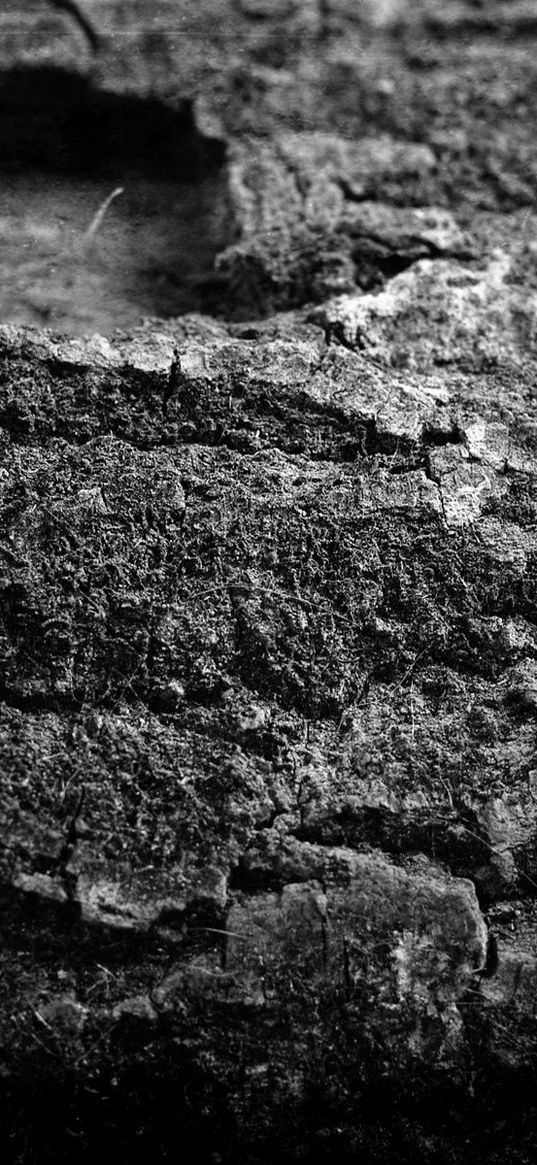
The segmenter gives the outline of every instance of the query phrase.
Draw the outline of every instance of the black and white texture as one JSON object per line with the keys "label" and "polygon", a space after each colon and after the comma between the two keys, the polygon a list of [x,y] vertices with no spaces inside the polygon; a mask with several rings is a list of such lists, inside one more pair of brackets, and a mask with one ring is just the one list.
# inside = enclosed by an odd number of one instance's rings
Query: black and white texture
{"label": "black and white texture", "polygon": [[[537,436],[535,405],[537,313],[536,21],[533,4],[381,0],[202,0],[192,3],[80,0],[79,11],[97,33],[97,52],[81,54],[80,23],[36,0],[0,14],[0,59],[5,75],[49,74],[121,102],[141,101],[173,115],[156,148],[142,138],[144,168],[173,180],[181,150],[188,150],[190,183],[210,181],[211,215],[219,223],[214,270],[201,272],[198,309],[89,337],[6,321],[0,327],[0,785],[2,925],[0,1015],[4,1160],[23,1163],[117,1161],[278,1163],[296,1161],[521,1165],[535,1160],[537,1016]],[[85,125],[103,103],[83,100]],[[14,113],[0,106],[0,136]]]}

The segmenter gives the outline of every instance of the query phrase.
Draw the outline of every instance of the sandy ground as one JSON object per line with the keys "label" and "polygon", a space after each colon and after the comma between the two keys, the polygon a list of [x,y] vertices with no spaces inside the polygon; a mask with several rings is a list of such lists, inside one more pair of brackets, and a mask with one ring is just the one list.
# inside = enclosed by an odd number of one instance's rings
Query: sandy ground
{"label": "sandy ground", "polygon": [[[25,171],[0,176],[0,317],[5,321],[49,327],[74,334],[130,328],[149,315],[172,316],[199,306],[198,279],[211,272],[216,251],[222,246],[222,226],[214,209],[217,199],[217,182],[211,179],[188,186],[131,173],[115,183],[108,178],[92,179]],[[109,206],[95,231],[88,234],[104,201],[119,187],[122,191]]]}

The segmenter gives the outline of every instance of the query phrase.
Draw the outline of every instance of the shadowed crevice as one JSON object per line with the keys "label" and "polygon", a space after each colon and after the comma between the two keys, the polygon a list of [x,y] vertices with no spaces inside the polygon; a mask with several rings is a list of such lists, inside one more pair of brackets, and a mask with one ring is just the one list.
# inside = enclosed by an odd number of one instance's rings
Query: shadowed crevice
{"label": "shadowed crevice", "polygon": [[96,88],[89,79],[55,68],[11,69],[0,75],[0,174],[3,196],[0,212],[0,318],[17,323],[51,327],[63,333],[110,333],[119,327],[127,330],[144,318],[173,316],[204,308],[204,285],[212,274],[216,257],[232,236],[232,216],[229,204],[225,143],[198,132],[189,100],[172,107],[156,98],[122,95]]}

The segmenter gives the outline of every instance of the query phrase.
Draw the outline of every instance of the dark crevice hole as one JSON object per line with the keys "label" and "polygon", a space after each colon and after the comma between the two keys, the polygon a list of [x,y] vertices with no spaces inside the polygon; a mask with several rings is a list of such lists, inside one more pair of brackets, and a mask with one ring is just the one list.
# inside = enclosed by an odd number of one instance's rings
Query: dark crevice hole
{"label": "dark crevice hole", "polygon": [[224,142],[201,135],[195,124],[190,101],[173,108],[156,98],[143,98],[99,90],[88,79],[53,68],[14,69],[0,74],[0,271],[0,319],[72,333],[112,332],[117,328],[129,330],[145,317],[168,317],[204,308],[206,289],[213,277],[215,257],[233,237]]}

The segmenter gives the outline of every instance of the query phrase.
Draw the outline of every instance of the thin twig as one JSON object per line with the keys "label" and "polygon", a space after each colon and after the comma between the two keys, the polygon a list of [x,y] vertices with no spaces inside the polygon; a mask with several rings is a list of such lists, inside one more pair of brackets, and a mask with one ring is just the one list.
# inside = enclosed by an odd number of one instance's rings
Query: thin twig
{"label": "thin twig", "polygon": [[99,228],[107,211],[114,200],[124,192],[124,187],[117,187],[112,192],[101,204],[93,218],[89,226],[82,236],[82,245],[88,244],[94,236]]}
{"label": "thin twig", "polygon": [[74,19],[85,36],[92,50],[96,53],[99,48],[99,38],[89,19],[80,9],[74,0],[49,0],[53,7],[64,11]]}

